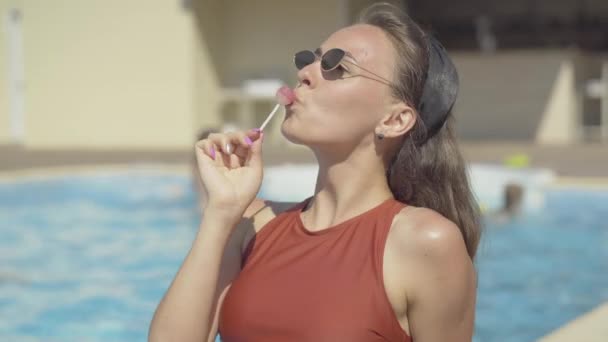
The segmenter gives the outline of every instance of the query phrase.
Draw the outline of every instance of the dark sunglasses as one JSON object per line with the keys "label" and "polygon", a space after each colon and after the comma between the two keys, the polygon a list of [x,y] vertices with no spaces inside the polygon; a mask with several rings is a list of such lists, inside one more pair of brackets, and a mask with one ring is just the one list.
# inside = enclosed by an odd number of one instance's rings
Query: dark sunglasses
{"label": "dark sunglasses", "polygon": [[326,72],[334,70],[343,63],[347,63],[355,66],[373,75],[378,78],[369,78],[385,84],[389,86],[392,86],[391,82],[385,78],[371,71],[364,68],[357,64],[345,60],[344,57],[348,55],[346,51],[338,48],[334,48],[327,51],[321,56],[316,52],[308,50],[304,50],[297,52],[294,56],[294,63],[297,69],[300,70],[307,66],[316,62],[316,60],[320,58],[321,62],[321,69]]}

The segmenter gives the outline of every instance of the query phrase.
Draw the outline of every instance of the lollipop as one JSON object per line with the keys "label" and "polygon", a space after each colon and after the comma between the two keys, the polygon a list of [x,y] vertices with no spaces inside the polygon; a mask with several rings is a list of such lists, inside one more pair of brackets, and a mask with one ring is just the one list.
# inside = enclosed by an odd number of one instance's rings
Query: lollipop
{"label": "lollipop", "polygon": [[278,103],[273,109],[266,119],[260,127],[260,131],[262,131],[274,115],[278,110],[281,105],[286,106],[292,104],[295,100],[295,94],[292,89],[286,86],[283,86],[276,92],[276,96]]}
{"label": "lollipop", "polygon": [[284,106],[292,104],[295,100],[295,94],[293,90],[286,86],[283,86],[277,91],[276,96],[279,103]]}

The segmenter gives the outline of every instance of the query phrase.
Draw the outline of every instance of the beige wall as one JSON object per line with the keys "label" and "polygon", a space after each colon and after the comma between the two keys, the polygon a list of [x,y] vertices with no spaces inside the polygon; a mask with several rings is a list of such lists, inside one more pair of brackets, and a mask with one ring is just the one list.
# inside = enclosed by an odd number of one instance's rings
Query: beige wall
{"label": "beige wall", "polygon": [[0,0],[0,144],[10,143],[10,124],[8,96],[8,58],[6,29],[6,15],[12,2],[7,0]]}
{"label": "beige wall", "polygon": [[[289,84],[296,84],[296,72],[292,62],[292,55],[300,49],[314,49],[334,31],[348,23],[348,0],[327,1],[323,0],[293,1],[269,0],[246,1],[242,0],[234,1],[207,0],[195,2],[194,14],[196,18],[198,43],[197,62],[196,109],[198,126],[217,126],[239,108],[222,103],[220,99],[222,88],[239,88],[244,80],[271,78],[280,79]],[[269,109],[269,103],[260,103],[256,106],[254,122],[260,124]]]}
{"label": "beige wall", "polygon": [[[60,0],[52,1],[20,0],[0,0],[0,10],[9,3],[18,4],[24,16],[25,114],[25,146],[29,148],[92,148],[97,149],[120,148],[178,148],[191,146],[194,130],[207,126],[218,126],[221,122],[220,87],[235,87],[248,78],[280,78],[292,85],[295,81],[295,72],[291,61],[293,53],[299,49],[316,47],[332,32],[349,22],[348,0],[327,1],[321,0],[287,3],[278,0],[236,1],[209,0],[192,2],[192,12],[184,11],[181,1]],[[4,100],[0,105],[0,144],[8,139],[8,105]],[[7,94],[4,81],[0,94]],[[5,54],[3,43],[0,53]],[[6,79],[4,67],[1,74]]]}
{"label": "beige wall", "polygon": [[24,19],[25,71],[26,85],[26,146],[32,148],[179,148],[191,145],[193,131],[193,31],[190,14],[182,8],[180,1],[155,0],[58,0],[50,1],[22,0]]}
{"label": "beige wall", "polygon": [[[25,114],[25,147],[63,149],[67,148],[118,149],[145,148],[182,148],[191,146],[194,133],[201,127],[218,126],[222,121],[221,87],[239,87],[243,80],[254,78],[279,78],[290,84],[296,83],[296,73],[291,61],[293,53],[304,48],[315,48],[334,31],[350,22],[353,10],[366,1],[335,0],[283,1],[278,0],[234,1],[210,0],[192,1],[192,11],[183,10],[181,0],[62,0],[48,1],[26,0],[0,0],[0,7],[10,2],[18,4],[24,16]],[[8,134],[8,111],[4,100],[0,106],[0,143],[6,142]],[[4,83],[0,94],[7,94]],[[6,77],[4,67],[0,76]],[[5,43],[0,53],[5,53]]]}
{"label": "beige wall", "polygon": [[219,115],[219,76],[217,70],[217,61],[221,60],[221,48],[220,50],[221,29],[223,17],[221,0],[207,0],[203,1],[193,1],[193,14],[195,41],[194,46],[194,109],[195,115],[194,124],[197,129],[209,127],[219,127],[221,123]]}
{"label": "beige wall", "polygon": [[222,44],[223,58],[219,66],[223,84],[237,85],[246,78],[278,77],[291,82],[295,81],[295,70],[292,65],[293,52],[306,48],[315,48],[334,31],[345,24],[347,17],[344,1],[309,0],[305,1],[259,0],[255,1],[226,1],[222,2],[223,10]]}
{"label": "beige wall", "polygon": [[[5,13],[9,3],[20,5],[24,16],[24,33],[26,93],[26,132],[25,145],[30,148],[157,149],[191,147],[195,131],[203,127],[219,126],[227,108],[221,101],[222,88],[237,87],[247,78],[279,78],[291,85],[296,83],[296,71],[292,64],[292,54],[300,49],[316,47],[334,31],[348,24],[371,0],[299,1],[261,0],[206,0],[192,1],[192,11],[185,10],[179,0],[63,0],[47,1],[25,0],[0,0],[0,9]],[[8,111],[6,83],[6,65],[0,71],[0,144],[8,141]],[[267,104],[256,107],[256,122],[260,123],[269,109]],[[6,47],[5,37],[0,34],[0,59],[5,61]]]}

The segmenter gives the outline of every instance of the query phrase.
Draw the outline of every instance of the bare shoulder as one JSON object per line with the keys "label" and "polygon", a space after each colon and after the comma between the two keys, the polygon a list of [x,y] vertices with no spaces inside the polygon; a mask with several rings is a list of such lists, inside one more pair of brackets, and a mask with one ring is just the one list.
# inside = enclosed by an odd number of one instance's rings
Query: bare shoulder
{"label": "bare shoulder", "polygon": [[407,207],[395,216],[387,241],[394,253],[395,268],[403,271],[395,281],[406,299],[408,325],[417,340],[437,340],[470,341],[472,336],[476,296],[476,273],[472,260],[468,254],[465,242],[458,226],[435,211],[423,208]]}
{"label": "bare shoulder", "polygon": [[448,281],[453,282],[474,284],[476,282],[473,262],[468,254],[465,242],[458,226],[435,211],[427,208],[406,207],[394,218],[387,243],[394,252],[395,260],[403,271],[404,288],[408,293],[408,298],[413,299],[423,289],[428,289],[429,283],[436,283],[440,279],[444,281],[444,285],[448,285]]}
{"label": "bare shoulder", "polygon": [[391,238],[395,244],[403,248],[402,250],[407,253],[409,258],[416,256],[427,258],[440,262],[444,259],[449,259],[455,257],[468,257],[466,246],[465,242],[458,226],[434,210],[426,208],[408,206],[401,210],[395,217],[391,231]]}

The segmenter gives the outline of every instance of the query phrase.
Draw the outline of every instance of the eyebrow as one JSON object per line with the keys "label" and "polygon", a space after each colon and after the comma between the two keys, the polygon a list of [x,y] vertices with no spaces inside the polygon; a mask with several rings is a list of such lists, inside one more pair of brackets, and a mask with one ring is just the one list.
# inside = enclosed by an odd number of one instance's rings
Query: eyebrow
{"label": "eyebrow", "polygon": [[[343,49],[341,50],[345,51],[345,56],[348,57],[353,60],[357,63],[358,63],[357,59],[349,52]],[[318,47],[320,48],[315,49],[314,52],[316,54],[319,56],[321,56],[323,55],[323,51],[322,48]]]}

